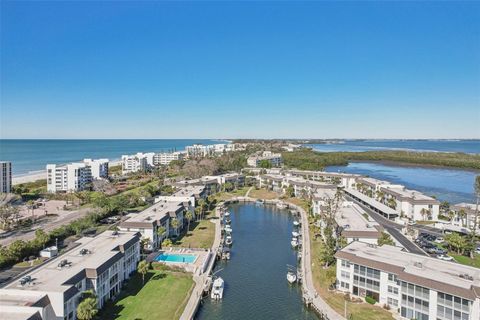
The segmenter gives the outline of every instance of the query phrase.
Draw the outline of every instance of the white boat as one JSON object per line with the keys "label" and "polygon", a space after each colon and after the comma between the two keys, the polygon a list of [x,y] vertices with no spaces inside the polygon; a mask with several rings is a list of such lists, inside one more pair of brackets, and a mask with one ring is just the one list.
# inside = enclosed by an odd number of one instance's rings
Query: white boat
{"label": "white boat", "polygon": [[226,211],[224,215],[225,217],[229,217],[230,216],[230,212]]}
{"label": "white boat", "polygon": [[224,282],[224,280],[220,277],[218,277],[218,278],[214,280],[211,292],[211,298],[214,300],[219,300],[223,298]]}
{"label": "white boat", "polygon": [[300,224],[300,222],[296,220],[294,220],[293,223],[294,226],[299,226]]}
{"label": "white boat", "polygon": [[287,206],[283,203],[280,202],[276,204],[277,208],[281,209],[285,209]]}
{"label": "white boat", "polygon": [[226,237],[226,239],[225,244],[230,246],[231,244],[232,246],[233,241],[232,237],[230,235]]}
{"label": "white boat", "polygon": [[228,225],[227,225],[224,230],[226,231],[224,232],[231,233],[233,232],[233,229]]}
{"label": "white boat", "polygon": [[297,279],[297,278],[296,274],[292,271],[288,271],[287,276],[287,281],[291,284],[295,283]]}
{"label": "white boat", "polygon": [[297,237],[299,237],[300,233],[295,231],[293,231],[292,234],[292,236],[296,238]]}
{"label": "white boat", "polygon": [[291,245],[294,249],[295,248],[297,247],[299,243],[298,244],[298,239],[294,237],[294,239],[293,237],[291,241]]}

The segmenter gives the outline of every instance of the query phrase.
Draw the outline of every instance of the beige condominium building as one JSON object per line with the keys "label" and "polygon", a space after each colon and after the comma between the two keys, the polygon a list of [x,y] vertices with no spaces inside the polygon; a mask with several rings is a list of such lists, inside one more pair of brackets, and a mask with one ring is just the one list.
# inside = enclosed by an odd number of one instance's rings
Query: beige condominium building
{"label": "beige condominium building", "polygon": [[11,192],[12,182],[12,167],[11,162],[7,161],[0,161],[0,193],[9,193]]}

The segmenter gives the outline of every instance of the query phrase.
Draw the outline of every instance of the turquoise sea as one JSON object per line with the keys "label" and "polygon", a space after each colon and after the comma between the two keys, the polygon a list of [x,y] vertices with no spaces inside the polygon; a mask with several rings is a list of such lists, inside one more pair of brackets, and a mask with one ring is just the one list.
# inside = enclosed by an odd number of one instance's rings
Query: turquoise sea
{"label": "turquoise sea", "polygon": [[224,143],[224,140],[190,139],[154,139],[94,140],[33,140],[0,139],[0,161],[12,161],[12,167],[13,175],[21,175],[45,169],[47,163],[63,164],[81,160],[85,158],[107,158],[111,160],[120,159],[122,154],[131,154],[139,152],[160,152],[164,151],[183,150],[186,146],[194,144],[203,144]]}

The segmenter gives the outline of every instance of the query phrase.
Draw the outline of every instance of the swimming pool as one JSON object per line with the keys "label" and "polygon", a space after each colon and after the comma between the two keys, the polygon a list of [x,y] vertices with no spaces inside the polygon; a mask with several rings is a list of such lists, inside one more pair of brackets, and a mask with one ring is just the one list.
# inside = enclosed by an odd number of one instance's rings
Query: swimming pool
{"label": "swimming pool", "polygon": [[196,255],[192,254],[181,254],[167,253],[163,253],[161,254],[155,258],[155,261],[165,262],[174,263],[194,263],[197,257]]}

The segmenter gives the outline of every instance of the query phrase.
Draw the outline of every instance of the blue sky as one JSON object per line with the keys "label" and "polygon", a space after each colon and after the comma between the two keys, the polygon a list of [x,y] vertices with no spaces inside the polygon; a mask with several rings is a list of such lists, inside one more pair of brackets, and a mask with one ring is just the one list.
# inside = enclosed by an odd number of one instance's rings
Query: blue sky
{"label": "blue sky", "polygon": [[1,1],[1,93],[0,134],[2,138],[282,138],[480,138],[480,2],[132,2],[18,2]]}

